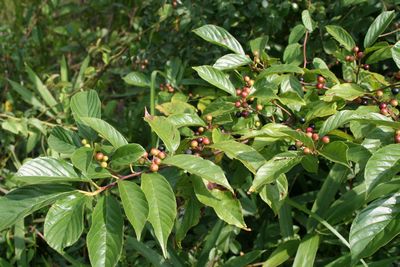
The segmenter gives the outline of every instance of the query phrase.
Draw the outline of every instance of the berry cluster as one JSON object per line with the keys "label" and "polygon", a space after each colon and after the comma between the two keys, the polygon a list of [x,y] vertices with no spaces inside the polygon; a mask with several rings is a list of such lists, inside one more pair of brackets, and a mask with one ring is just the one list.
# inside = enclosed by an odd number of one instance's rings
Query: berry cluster
{"label": "berry cluster", "polygon": [[[306,135],[316,142],[317,142],[319,139],[322,143],[327,144],[331,141],[330,140],[329,136],[322,136],[324,137],[320,138],[319,134],[315,132],[315,124],[311,123],[306,129]],[[311,150],[313,149],[304,146],[303,142],[299,141],[301,140],[296,140],[295,144],[288,147],[288,150],[293,150],[302,149],[304,154],[309,155],[307,154],[312,154],[315,152]],[[297,129],[297,131],[302,131],[301,129]]]}
{"label": "berry cluster", "polygon": [[[250,106],[254,101],[254,97],[247,99],[251,91],[251,86],[255,85],[254,84],[254,80],[252,80],[249,76],[245,76],[243,80],[247,83],[244,87],[236,89],[236,95],[241,98],[239,98],[234,104],[236,108],[241,109],[235,113],[235,116],[239,118],[242,117],[246,118],[253,112],[253,108]],[[255,109],[260,112],[263,108],[263,106],[259,104],[258,104]]]}
{"label": "berry cluster", "polygon": [[97,152],[94,157],[95,157],[95,158],[99,163],[102,168],[106,168],[108,165],[107,160],[108,162],[108,158],[109,159],[107,155],[105,155],[101,152]]}
{"label": "berry cluster", "polygon": [[142,70],[145,70],[148,66],[149,62],[148,59],[144,59],[142,60],[138,58],[137,60],[136,58],[135,65],[140,66],[141,71]]}
{"label": "berry cluster", "polygon": [[316,88],[319,89],[323,89],[325,87],[325,83],[326,81],[324,77],[320,75],[318,75],[317,80]]}
{"label": "berry cluster", "polygon": [[174,93],[175,89],[173,88],[171,84],[167,83],[165,85],[161,83],[160,86],[160,90],[162,91],[166,90],[165,91],[170,93]]}
{"label": "berry cluster", "polygon": [[[364,57],[364,53],[361,51],[360,50],[358,46],[355,46],[353,49],[353,55],[348,55],[345,57],[345,61],[349,62],[353,62],[355,60],[359,60]],[[369,69],[369,66],[368,67]]]}
{"label": "berry cluster", "polygon": [[209,138],[207,137],[199,137],[195,139],[193,139],[190,143],[190,148],[188,148],[185,152],[185,154],[192,154],[196,156],[200,156],[200,154],[199,152],[203,151],[204,147],[210,144],[211,142]]}
{"label": "berry cluster", "polygon": [[162,160],[166,158],[167,155],[165,151],[165,145],[161,145],[157,148],[151,148],[149,153],[145,152],[143,156],[139,159],[138,163],[142,165],[146,165],[146,163],[150,163],[149,167],[150,171],[155,172],[159,171],[159,166],[162,162]]}

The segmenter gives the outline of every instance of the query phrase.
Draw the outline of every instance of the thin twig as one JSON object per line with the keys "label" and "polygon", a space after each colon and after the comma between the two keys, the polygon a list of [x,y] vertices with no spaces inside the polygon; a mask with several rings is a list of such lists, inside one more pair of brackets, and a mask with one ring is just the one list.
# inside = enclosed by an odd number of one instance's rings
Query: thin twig
{"label": "thin twig", "polygon": [[303,68],[306,68],[307,64],[307,60],[306,49],[307,42],[309,34],[309,31],[306,31],[304,40],[303,45]]}

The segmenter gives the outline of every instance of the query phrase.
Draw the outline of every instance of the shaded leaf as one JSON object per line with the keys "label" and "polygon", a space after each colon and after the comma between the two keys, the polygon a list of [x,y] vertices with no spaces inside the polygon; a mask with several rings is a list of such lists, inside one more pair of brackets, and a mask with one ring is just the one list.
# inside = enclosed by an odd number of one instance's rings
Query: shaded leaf
{"label": "shaded leaf", "polygon": [[232,95],[236,95],[236,91],[234,86],[227,75],[225,73],[218,69],[210,66],[204,65],[203,66],[193,67],[193,68],[198,74],[202,79],[208,82],[218,88]]}
{"label": "shaded leaf", "polygon": [[392,11],[385,11],[380,14],[374,21],[370,26],[368,30],[364,39],[364,46],[365,48],[369,47],[378,39],[379,35],[383,33],[388,26],[389,26],[391,22],[395,17],[395,12],[394,10]]}
{"label": "shaded leaf", "polygon": [[325,26],[328,33],[337,41],[343,46],[344,46],[346,50],[351,51],[355,47],[355,43],[353,39],[349,33],[344,29],[342,27],[335,25],[328,25],[326,26]]}
{"label": "shaded leaf", "polygon": [[132,73],[128,73],[125,77],[124,75],[123,79],[127,84],[142,87],[150,87],[150,81],[148,77],[144,74],[139,72],[130,72]]}
{"label": "shaded leaf", "polygon": [[145,153],[146,152],[144,148],[141,145],[132,143],[130,144],[124,145],[116,149],[116,150],[112,156],[112,160],[111,162],[113,165],[120,166],[128,165],[135,162],[141,158]]}
{"label": "shaded leaf", "polygon": [[52,149],[59,153],[66,154],[72,154],[79,146],[80,148],[80,141],[79,136],[75,133],[64,128],[57,126],[52,129],[52,130],[50,135],[48,139],[48,143],[51,149]]}

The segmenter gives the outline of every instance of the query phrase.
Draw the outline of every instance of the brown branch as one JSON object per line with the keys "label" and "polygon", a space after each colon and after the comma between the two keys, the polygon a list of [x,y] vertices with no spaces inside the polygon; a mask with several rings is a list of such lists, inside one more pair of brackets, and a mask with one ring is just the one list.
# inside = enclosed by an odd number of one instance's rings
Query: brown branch
{"label": "brown branch", "polygon": [[304,40],[303,45],[303,59],[304,63],[303,64],[303,68],[306,68],[307,64],[307,60],[306,49],[307,42],[309,35],[309,31],[306,31]]}

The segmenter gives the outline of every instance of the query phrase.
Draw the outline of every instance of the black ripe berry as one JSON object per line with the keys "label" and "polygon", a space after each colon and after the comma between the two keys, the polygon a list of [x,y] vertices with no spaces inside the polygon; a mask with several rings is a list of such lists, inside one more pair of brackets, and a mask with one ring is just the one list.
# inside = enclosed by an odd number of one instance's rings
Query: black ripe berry
{"label": "black ripe berry", "polygon": [[165,146],[166,145],[162,144],[158,146],[158,150],[163,151],[165,151]]}
{"label": "black ripe berry", "polygon": [[368,100],[366,99],[362,99],[361,104],[364,105],[368,105]]}
{"label": "black ripe berry", "polygon": [[310,123],[309,126],[310,127],[314,130],[316,126],[315,125],[314,123]]}
{"label": "black ripe berry", "polygon": [[288,148],[288,150],[293,151],[297,150],[297,147],[294,145],[290,145]]}
{"label": "black ripe berry", "polygon": [[242,111],[241,115],[245,118],[247,118],[249,116],[249,112],[247,111]]}
{"label": "black ripe berry", "polygon": [[238,118],[240,118],[242,115],[243,114],[239,111],[235,113],[235,116]]}
{"label": "black ripe berry", "polygon": [[304,124],[306,121],[306,119],[302,117],[303,118],[299,118],[299,122],[302,124]]}
{"label": "black ripe berry", "polygon": [[392,88],[391,91],[393,95],[395,95],[399,94],[400,90],[400,88]]}

